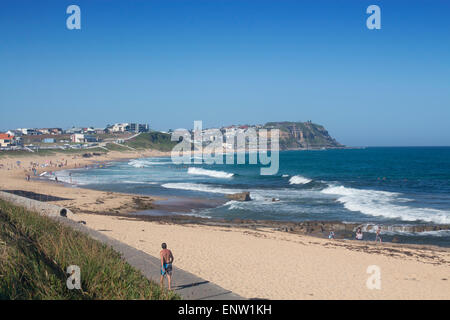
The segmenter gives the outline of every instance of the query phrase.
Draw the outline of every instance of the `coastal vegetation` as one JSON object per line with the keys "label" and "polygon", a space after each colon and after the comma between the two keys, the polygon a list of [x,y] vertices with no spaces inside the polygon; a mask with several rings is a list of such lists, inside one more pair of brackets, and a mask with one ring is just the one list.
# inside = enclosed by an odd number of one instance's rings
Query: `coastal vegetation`
{"label": "coastal vegetation", "polygon": [[171,151],[172,149],[177,143],[176,141],[171,141],[171,135],[163,132],[152,131],[152,132],[143,133],[125,142],[125,145],[137,149],[151,149],[161,151]]}
{"label": "coastal vegetation", "polygon": [[[179,299],[178,295],[160,288],[158,284],[151,282],[121,258],[119,254],[111,248],[81,233],[63,225],[52,219],[10,204],[0,199],[0,299],[150,299],[154,300]],[[68,290],[66,283],[68,276],[65,271],[69,265],[76,265],[80,267],[81,275],[81,289]]]}

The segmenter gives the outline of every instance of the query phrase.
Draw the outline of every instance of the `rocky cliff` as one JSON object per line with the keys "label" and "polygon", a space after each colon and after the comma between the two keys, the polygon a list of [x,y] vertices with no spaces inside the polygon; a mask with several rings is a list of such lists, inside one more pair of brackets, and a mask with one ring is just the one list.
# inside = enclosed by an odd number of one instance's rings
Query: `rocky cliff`
{"label": "rocky cliff", "polygon": [[345,147],[330,136],[327,130],[322,126],[309,121],[307,122],[270,122],[265,124],[263,128],[270,129],[280,129],[280,150],[301,149],[310,149],[333,148],[341,148]]}

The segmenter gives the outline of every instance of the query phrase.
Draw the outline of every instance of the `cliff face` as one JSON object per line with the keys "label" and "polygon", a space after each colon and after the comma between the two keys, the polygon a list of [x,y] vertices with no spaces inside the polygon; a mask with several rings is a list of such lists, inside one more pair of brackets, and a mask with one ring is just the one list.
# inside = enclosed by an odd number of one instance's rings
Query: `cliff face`
{"label": "cliff face", "polygon": [[330,136],[326,129],[322,126],[311,122],[270,122],[265,124],[264,128],[271,129],[280,129],[280,150],[297,149],[310,149],[333,148],[341,148],[345,147]]}

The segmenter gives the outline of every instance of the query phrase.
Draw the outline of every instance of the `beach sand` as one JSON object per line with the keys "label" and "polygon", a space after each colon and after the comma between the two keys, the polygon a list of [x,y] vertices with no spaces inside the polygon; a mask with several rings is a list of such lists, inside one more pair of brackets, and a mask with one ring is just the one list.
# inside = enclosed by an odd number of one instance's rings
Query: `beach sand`
{"label": "beach sand", "polygon": [[[124,213],[136,211],[135,195],[97,191],[79,188],[67,187],[59,183],[39,181],[26,182],[24,168],[6,169],[19,159],[26,168],[30,161],[42,162],[43,158],[62,161],[68,159],[68,166],[61,169],[71,168],[76,163],[83,165],[96,161],[100,162],[144,156],[158,156],[158,152],[136,153],[111,153],[107,155],[88,159],[78,158],[74,160],[72,155],[61,155],[49,157],[0,158],[0,163],[5,165],[0,171],[0,189],[21,190],[31,191],[71,199],[52,203],[68,207],[75,213],[74,220],[85,221],[87,226],[154,256],[159,257],[160,244],[165,241],[174,254],[176,266],[217,284],[247,298],[290,299],[450,299],[450,250],[446,248],[361,242],[341,240],[330,240],[278,231],[270,228],[252,229],[237,227],[226,227],[145,221],[130,217],[109,216],[101,213]],[[369,289],[366,284],[371,274],[367,273],[368,266],[379,266],[381,278],[381,289]],[[150,201],[156,197],[143,197],[145,201]],[[173,280],[176,287],[176,273]]]}
{"label": "beach sand", "polygon": [[[338,240],[331,240],[270,230],[253,230],[235,227],[231,228],[197,225],[180,225],[143,221],[120,217],[81,214],[75,218],[86,221],[88,226],[158,258],[161,242],[167,242],[175,257],[175,265],[247,298],[288,299],[450,299],[450,253],[448,249],[425,249],[404,247],[391,244],[376,245],[372,243]],[[367,274],[367,268],[372,265],[380,267],[381,289],[368,289],[366,283],[371,274]],[[173,280],[176,286],[176,273]]]}
{"label": "beach sand", "polygon": [[[38,175],[45,172],[76,168],[81,168],[88,165],[124,160],[141,157],[162,156],[167,156],[171,154],[157,151],[135,152],[120,152],[112,151],[108,153],[89,158],[84,158],[80,155],[59,154],[48,156],[33,156],[33,155],[18,157],[0,157],[0,190],[21,190],[60,197],[69,200],[57,201],[51,203],[63,206],[77,213],[127,213],[150,208],[153,200],[161,200],[162,198],[156,197],[133,195],[122,193],[105,192],[81,188],[51,181],[37,179],[30,170],[32,167],[31,162],[42,164],[51,162],[54,164],[65,164],[61,167],[56,166],[38,167]],[[26,181],[27,174],[31,175],[31,181]],[[20,167],[17,164],[17,160],[21,162]]]}

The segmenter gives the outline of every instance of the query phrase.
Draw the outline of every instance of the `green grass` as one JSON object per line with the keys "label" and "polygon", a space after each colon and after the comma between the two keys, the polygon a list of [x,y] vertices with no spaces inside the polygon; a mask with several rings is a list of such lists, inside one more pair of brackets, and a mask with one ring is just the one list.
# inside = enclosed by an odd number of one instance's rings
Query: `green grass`
{"label": "green grass", "polygon": [[107,143],[105,147],[109,150],[114,151],[130,151],[129,147],[128,149],[127,147],[112,143]]}
{"label": "green grass", "polygon": [[[153,299],[179,299],[178,295],[161,289],[157,284],[148,280],[138,271],[125,262],[115,250],[81,233],[63,225],[51,219],[0,200],[0,299]],[[69,290],[65,284],[68,276],[65,272],[70,264],[80,266],[81,274],[81,290]]]}
{"label": "green grass", "polygon": [[151,132],[143,133],[136,137],[125,142],[125,144],[133,148],[138,149],[152,149],[162,151],[171,151],[177,142],[171,140],[171,135],[169,134],[153,131],[155,132]]}

